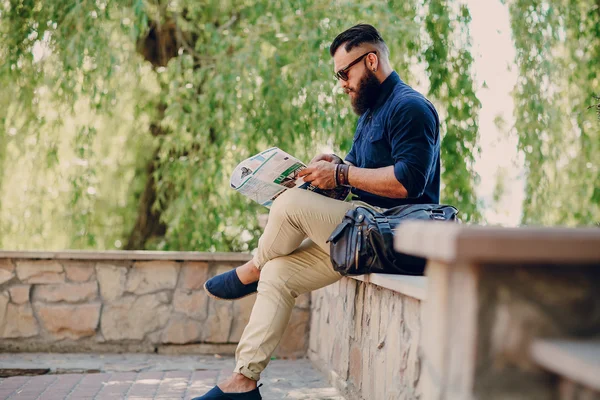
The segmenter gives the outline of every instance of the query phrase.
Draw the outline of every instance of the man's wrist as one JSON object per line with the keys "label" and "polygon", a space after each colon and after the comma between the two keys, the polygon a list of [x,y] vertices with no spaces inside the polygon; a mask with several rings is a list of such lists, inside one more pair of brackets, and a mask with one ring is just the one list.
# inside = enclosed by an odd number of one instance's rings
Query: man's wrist
{"label": "man's wrist", "polygon": [[349,178],[348,175],[350,166],[346,164],[340,164],[336,165],[336,171],[335,178],[337,187],[338,186],[350,186],[349,182]]}
{"label": "man's wrist", "polygon": [[344,162],[341,157],[340,157],[335,154],[329,154],[332,156],[334,164],[344,164]]}

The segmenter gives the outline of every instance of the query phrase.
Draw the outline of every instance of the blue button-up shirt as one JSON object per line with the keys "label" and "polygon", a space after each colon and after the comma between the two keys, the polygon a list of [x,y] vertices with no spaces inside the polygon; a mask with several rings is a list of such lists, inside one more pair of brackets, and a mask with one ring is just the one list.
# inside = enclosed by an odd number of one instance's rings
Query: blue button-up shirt
{"label": "blue button-up shirt", "polygon": [[434,106],[422,95],[403,82],[395,71],[381,85],[381,92],[374,106],[359,118],[351,149],[345,160],[360,168],[379,168],[393,165],[395,177],[407,190],[408,198],[400,199],[380,196],[356,188],[352,190],[361,200],[373,205],[385,208],[389,208],[404,204],[425,203],[439,203],[440,179],[440,149],[439,118]]}

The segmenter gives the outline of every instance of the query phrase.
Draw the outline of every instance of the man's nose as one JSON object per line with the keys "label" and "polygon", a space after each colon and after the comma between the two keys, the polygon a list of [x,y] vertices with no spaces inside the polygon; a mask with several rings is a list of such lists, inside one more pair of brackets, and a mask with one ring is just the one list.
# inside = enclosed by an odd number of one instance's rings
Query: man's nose
{"label": "man's nose", "polygon": [[348,81],[345,81],[341,79],[339,79],[340,86],[342,89],[346,89],[349,85]]}

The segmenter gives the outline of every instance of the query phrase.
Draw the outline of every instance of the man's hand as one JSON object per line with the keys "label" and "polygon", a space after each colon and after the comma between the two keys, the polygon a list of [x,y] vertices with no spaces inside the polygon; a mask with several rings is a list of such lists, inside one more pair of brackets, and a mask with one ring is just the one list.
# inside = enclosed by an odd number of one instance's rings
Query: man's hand
{"label": "man's hand", "polygon": [[303,178],[305,182],[309,182],[320,189],[332,189],[336,187],[335,178],[336,163],[324,160],[320,160],[315,163],[311,163],[306,169],[299,171],[298,176]]}
{"label": "man's hand", "polygon": [[313,164],[319,161],[323,160],[331,163],[338,164],[343,164],[344,162],[341,158],[334,154],[320,154],[316,156],[310,161],[310,164]]}

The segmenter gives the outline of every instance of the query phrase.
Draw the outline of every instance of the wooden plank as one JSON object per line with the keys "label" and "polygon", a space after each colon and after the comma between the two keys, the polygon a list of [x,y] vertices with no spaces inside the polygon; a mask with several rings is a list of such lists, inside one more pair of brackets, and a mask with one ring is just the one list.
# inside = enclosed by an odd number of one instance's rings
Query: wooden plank
{"label": "wooden plank", "polygon": [[559,375],[598,391],[600,391],[600,340],[587,341],[575,340],[535,340],[531,349],[532,358],[541,366]]}
{"label": "wooden plank", "polygon": [[467,225],[430,221],[407,221],[397,228],[395,236],[395,247],[397,251],[450,263],[459,261],[479,263],[483,262],[498,263],[506,262],[555,263],[586,264],[591,263],[600,263],[600,228],[541,228],[527,227],[513,228]]}
{"label": "wooden plank", "polygon": [[70,250],[68,251],[0,251],[0,259],[47,259],[92,260],[134,260],[138,261],[158,260],[181,261],[201,261],[246,262],[252,258],[251,254],[243,253],[180,252],[160,251],[82,251]]}

